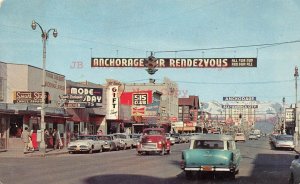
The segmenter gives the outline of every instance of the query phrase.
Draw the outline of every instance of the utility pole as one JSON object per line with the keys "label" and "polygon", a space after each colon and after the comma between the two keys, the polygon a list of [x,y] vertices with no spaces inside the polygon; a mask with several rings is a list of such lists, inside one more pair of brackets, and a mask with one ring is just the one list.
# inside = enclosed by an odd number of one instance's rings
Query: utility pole
{"label": "utility pole", "polygon": [[286,130],[285,117],[285,98],[284,96],[282,100],[283,104],[283,108],[282,106],[283,110],[282,116],[283,120],[282,118],[283,126],[283,134],[286,134]]}
{"label": "utility pole", "polygon": [[295,133],[294,135],[295,145],[298,146],[299,130],[299,124],[297,112],[297,100],[298,102],[297,97],[297,79],[299,76],[298,72],[298,68],[299,67],[295,66],[295,71],[294,75],[295,79],[295,93],[296,91],[295,95],[296,99],[295,97]]}

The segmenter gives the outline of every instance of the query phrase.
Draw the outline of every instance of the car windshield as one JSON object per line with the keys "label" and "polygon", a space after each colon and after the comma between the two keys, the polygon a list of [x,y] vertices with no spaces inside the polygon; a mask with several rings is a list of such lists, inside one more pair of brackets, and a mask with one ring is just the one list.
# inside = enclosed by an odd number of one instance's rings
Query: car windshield
{"label": "car windshield", "polygon": [[97,138],[93,136],[80,136],[79,135],[78,140],[94,140]]}
{"label": "car windshield", "polygon": [[163,134],[162,131],[158,130],[147,130],[149,131],[144,131],[144,135],[162,135]]}
{"label": "car windshield", "polygon": [[291,136],[277,136],[277,139],[280,140],[284,140],[293,141],[293,137]]}
{"label": "car windshield", "polygon": [[224,149],[224,142],[220,140],[196,140],[195,139],[193,148],[196,149]]}
{"label": "car windshield", "polygon": [[109,136],[99,136],[98,138],[101,140],[111,140],[111,137]]}

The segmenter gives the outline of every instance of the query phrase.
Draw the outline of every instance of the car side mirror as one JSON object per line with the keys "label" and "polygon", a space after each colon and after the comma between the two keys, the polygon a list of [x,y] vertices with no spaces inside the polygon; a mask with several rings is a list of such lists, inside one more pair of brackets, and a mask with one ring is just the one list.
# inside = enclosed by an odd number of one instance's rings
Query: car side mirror
{"label": "car side mirror", "polygon": [[295,155],[295,159],[299,159],[299,155]]}

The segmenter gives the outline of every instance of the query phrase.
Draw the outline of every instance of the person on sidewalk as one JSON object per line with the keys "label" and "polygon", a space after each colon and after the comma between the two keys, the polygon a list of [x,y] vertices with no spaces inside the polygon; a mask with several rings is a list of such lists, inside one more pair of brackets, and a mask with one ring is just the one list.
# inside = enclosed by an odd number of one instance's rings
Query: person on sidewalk
{"label": "person on sidewalk", "polygon": [[60,150],[62,146],[62,141],[60,136],[60,132],[58,130],[54,129],[53,138],[55,142],[54,146],[54,150],[56,150],[58,148]]}
{"label": "person on sidewalk", "polygon": [[31,136],[29,130],[28,132],[28,127],[25,127],[25,128],[21,135],[21,138],[24,144],[24,151],[23,149],[24,153],[24,154],[29,150],[30,136]]}

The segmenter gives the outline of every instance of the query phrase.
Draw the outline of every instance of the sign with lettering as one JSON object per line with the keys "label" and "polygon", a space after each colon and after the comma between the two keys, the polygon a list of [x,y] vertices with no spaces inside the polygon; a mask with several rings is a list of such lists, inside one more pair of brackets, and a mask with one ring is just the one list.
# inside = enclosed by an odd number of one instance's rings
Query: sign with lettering
{"label": "sign with lettering", "polygon": [[[79,95],[83,95],[84,97],[82,101],[86,103],[86,107],[101,107],[102,105],[102,100],[103,90],[102,88],[98,88],[80,87],[71,87],[71,91],[70,89],[72,95]],[[72,96],[74,97],[76,96]]]}
{"label": "sign with lettering", "polygon": [[258,105],[222,105],[222,108],[225,109],[244,109],[242,108],[247,109],[254,109],[258,108]]}
{"label": "sign with lettering", "polygon": [[[42,92],[38,92],[24,91],[15,91],[14,94],[13,99],[13,103],[42,103]],[[50,96],[48,92],[45,92],[45,104],[50,103]]]}
{"label": "sign with lettering", "polygon": [[119,106],[118,87],[117,85],[113,85],[108,87],[107,98],[107,107],[108,111],[107,112],[107,119],[109,119],[114,120],[119,118],[118,114],[119,112]]}
{"label": "sign with lettering", "polygon": [[148,94],[146,93],[135,93],[137,94],[133,94],[133,105],[144,105],[148,104]]}
{"label": "sign with lettering", "polygon": [[[257,67],[257,58],[156,58],[156,68],[219,68],[240,67]],[[91,67],[147,67],[147,62],[146,64],[145,58],[91,58]]]}
{"label": "sign with lettering", "polygon": [[256,101],[256,97],[250,97],[244,96],[246,97],[223,97],[223,101]]}
{"label": "sign with lettering", "polygon": [[295,109],[293,108],[286,108],[285,111],[285,122],[295,122]]}

